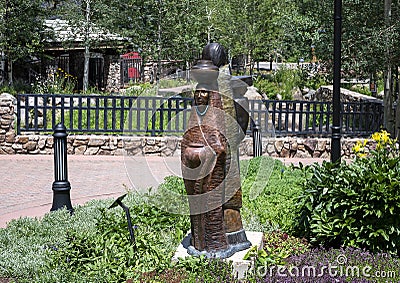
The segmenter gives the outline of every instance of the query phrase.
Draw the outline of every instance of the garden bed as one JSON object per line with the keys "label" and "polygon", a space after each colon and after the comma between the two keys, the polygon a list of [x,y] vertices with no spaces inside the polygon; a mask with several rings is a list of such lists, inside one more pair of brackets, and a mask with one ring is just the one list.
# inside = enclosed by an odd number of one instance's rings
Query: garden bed
{"label": "garden bed", "polygon": [[[24,218],[11,221],[6,229],[0,229],[0,282],[15,282],[6,278],[17,278],[17,282],[239,282],[232,274],[230,264],[222,261],[191,257],[174,264],[170,262],[176,248],[190,227],[189,216],[182,213],[188,210],[188,205],[178,199],[176,194],[184,195],[185,190],[182,179],[168,176],[155,193],[151,191],[145,194],[129,193],[124,202],[131,210],[132,221],[135,226],[135,246],[130,242],[125,215],[121,208],[108,209],[113,200],[92,201],[83,206],[77,206],[73,216],[64,210],[49,213],[41,219]],[[261,252],[253,249],[246,256],[256,262],[256,268],[250,272],[243,282],[333,282],[398,282],[400,278],[400,262],[397,254],[374,246],[374,253],[363,247],[339,246],[334,248],[316,239],[319,234],[310,227],[305,239],[299,229],[299,217],[304,209],[304,203],[299,200],[306,192],[308,182],[314,178],[319,170],[328,164],[305,167],[288,167],[268,157],[261,157],[250,160],[241,161],[243,200],[242,216],[246,231],[264,231],[264,248]],[[181,212],[177,214],[170,211]]]}

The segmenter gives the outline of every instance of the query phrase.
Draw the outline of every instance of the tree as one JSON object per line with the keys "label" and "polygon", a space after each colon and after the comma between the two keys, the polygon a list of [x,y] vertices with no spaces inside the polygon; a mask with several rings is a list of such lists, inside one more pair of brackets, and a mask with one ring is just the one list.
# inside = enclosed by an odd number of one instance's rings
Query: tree
{"label": "tree", "polygon": [[33,0],[29,1],[19,0],[6,0],[0,2],[0,50],[3,54],[7,62],[7,71],[6,78],[9,84],[13,84],[13,63],[18,60],[25,59],[42,49],[44,41],[43,40],[44,36],[43,13],[42,4],[40,0]]}
{"label": "tree", "polygon": [[[384,81],[384,127],[389,130],[392,134],[395,132],[395,124],[400,125],[400,109],[396,109],[399,113],[396,117],[397,122],[394,121],[393,109],[393,101],[399,98],[395,91],[398,86],[398,79],[395,74],[398,72],[400,53],[399,39],[400,22],[392,19],[397,19],[400,15],[400,2],[392,0],[378,1],[368,0],[364,1],[354,0],[348,0],[343,3],[342,57],[342,72],[344,77],[365,79],[371,76],[375,77],[379,74],[383,75]],[[306,15],[314,19],[321,30],[325,30],[323,36],[316,38],[317,49],[319,58],[328,63],[328,67],[332,67],[333,39],[333,10],[332,1],[325,0],[319,1],[307,0],[299,1],[299,6],[306,7]]]}

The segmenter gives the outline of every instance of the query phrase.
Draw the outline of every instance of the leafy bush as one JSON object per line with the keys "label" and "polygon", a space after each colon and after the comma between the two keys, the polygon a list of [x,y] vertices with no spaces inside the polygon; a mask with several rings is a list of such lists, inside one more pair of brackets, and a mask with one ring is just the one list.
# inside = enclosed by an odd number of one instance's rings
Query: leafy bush
{"label": "leafy bush", "polygon": [[20,282],[122,282],[129,278],[137,278],[141,272],[156,270],[162,270],[169,267],[171,257],[177,246],[189,228],[189,219],[185,216],[173,215],[148,205],[146,196],[129,194],[124,203],[131,208],[132,222],[138,227],[135,231],[137,250],[130,244],[125,213],[120,209],[107,209],[112,200],[89,203],[82,207],[76,207],[72,218],[67,211],[59,211],[47,214],[41,221],[27,218],[12,221],[6,229],[0,229],[0,244],[2,248],[0,255],[0,277],[16,278]]}
{"label": "leafy bush", "polygon": [[[18,278],[18,282],[56,282],[57,280],[44,281],[41,279],[32,279],[44,276],[50,277],[56,274],[62,278],[66,275],[53,270],[48,271],[46,267],[49,261],[49,251],[59,245],[65,242],[66,238],[66,231],[87,231],[95,228],[93,221],[94,217],[97,213],[97,208],[105,206],[104,202],[93,201],[82,207],[76,207],[75,212],[72,218],[67,210],[56,211],[48,214],[41,220],[26,218],[11,221],[8,225],[7,229],[0,229],[0,245],[1,249],[0,256],[0,277]],[[66,272],[62,269],[61,272]]]}
{"label": "leafy bush", "polygon": [[312,243],[336,247],[340,245],[368,248],[372,251],[386,251],[399,254],[400,240],[400,220],[398,216],[400,212],[400,159],[399,152],[394,142],[385,131],[373,134],[372,138],[376,143],[375,149],[371,150],[368,155],[364,147],[366,143],[358,142],[353,149],[356,155],[355,160],[349,164],[344,163],[334,164],[325,161],[322,165],[315,164],[310,169],[314,171],[312,177],[306,181],[304,191],[299,198],[301,217],[299,221],[298,231],[309,238]]}
{"label": "leafy bush", "polygon": [[67,270],[71,273],[98,282],[122,282],[130,278],[137,278],[141,272],[160,271],[168,268],[174,251],[189,227],[188,217],[171,214],[149,205],[143,201],[138,202],[133,199],[139,197],[132,194],[125,204],[131,208],[132,222],[136,225],[135,236],[135,245],[130,243],[126,219],[122,210],[116,210],[100,209],[95,221],[96,229],[84,232],[78,231],[67,234],[66,244],[57,246],[57,250],[50,251],[53,258],[51,268],[62,268]]}
{"label": "leafy bush", "polygon": [[270,99],[276,99],[278,94],[280,94],[283,100],[291,100],[293,97],[293,90],[298,87],[301,88],[303,87],[304,83],[302,75],[302,70],[284,68],[280,68],[274,73],[266,74],[268,75],[259,76],[254,83],[255,86],[260,92],[265,94]]}
{"label": "leafy bush", "polygon": [[59,68],[55,70],[51,70],[46,78],[37,80],[33,87],[33,92],[43,94],[71,94],[73,93],[77,83],[77,78],[66,72],[63,69]]}
{"label": "leafy bush", "polygon": [[134,96],[132,97],[139,96],[155,96],[156,94],[156,90],[154,86],[152,84],[148,83],[142,83],[140,84],[136,84],[129,87],[125,90],[125,95],[128,96]]}
{"label": "leafy bush", "polygon": [[253,256],[256,260],[256,266],[277,265],[282,265],[286,263],[286,259],[290,256],[303,254],[308,251],[309,247],[308,243],[305,239],[301,239],[291,236],[286,233],[279,231],[275,231],[264,234],[263,245],[263,249],[259,251],[257,246],[253,246],[245,255],[244,259],[249,259]]}
{"label": "leafy bush", "polygon": [[299,209],[295,209],[296,200],[301,192],[300,182],[305,179],[304,174],[301,170],[288,167],[281,162],[270,157],[266,157],[262,156],[248,160],[242,160],[241,165],[243,200],[242,216],[246,229],[260,231],[270,231],[280,229],[284,231],[289,232],[293,230],[294,222]]}
{"label": "leafy bush", "polygon": [[24,81],[20,80],[14,80],[12,85],[4,84],[0,85],[0,94],[4,93],[8,93],[13,95],[15,96],[20,93],[30,93],[32,90],[31,86],[25,83]]}

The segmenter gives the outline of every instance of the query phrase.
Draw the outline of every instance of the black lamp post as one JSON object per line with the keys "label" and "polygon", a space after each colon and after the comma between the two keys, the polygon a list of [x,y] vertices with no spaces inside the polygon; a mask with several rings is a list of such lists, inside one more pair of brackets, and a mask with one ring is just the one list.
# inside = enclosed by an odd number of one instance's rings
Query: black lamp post
{"label": "black lamp post", "polygon": [[252,128],[253,146],[253,157],[255,157],[262,156],[262,146],[261,129],[260,124],[259,126],[258,122],[251,120]]}
{"label": "black lamp post", "polygon": [[334,64],[333,91],[333,121],[332,130],[331,153],[331,162],[340,162],[341,154],[341,120],[340,86],[341,74],[341,41],[342,19],[342,0],[335,0],[334,3]]}
{"label": "black lamp post", "polygon": [[54,166],[55,180],[52,185],[53,195],[53,202],[52,206],[51,211],[57,210],[66,207],[72,214],[73,210],[70,198],[70,192],[71,188],[68,180],[67,163],[67,134],[66,127],[61,123],[56,125],[53,136],[54,138]]}

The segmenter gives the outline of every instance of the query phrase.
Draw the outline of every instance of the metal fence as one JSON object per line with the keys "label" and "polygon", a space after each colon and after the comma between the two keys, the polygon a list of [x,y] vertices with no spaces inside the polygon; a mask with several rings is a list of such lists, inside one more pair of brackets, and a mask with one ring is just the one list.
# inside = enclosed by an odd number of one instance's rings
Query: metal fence
{"label": "metal fence", "polygon": [[[185,130],[193,100],[191,98],[175,97],[168,98],[160,97],[97,96],[89,95],[20,94],[17,98],[17,132],[44,133],[51,133],[56,125],[61,122],[66,126],[68,132],[73,133],[108,134],[128,135],[133,134],[152,136],[182,134]],[[327,137],[331,134],[330,126],[332,122],[332,106],[331,102],[260,100],[250,100],[249,105],[249,113],[254,123],[258,125],[263,135],[276,136],[314,136]],[[383,119],[383,104],[374,102],[350,102],[342,103],[341,116],[342,134],[349,137],[362,136],[367,136],[381,128]],[[250,128],[248,134],[252,133]]]}

